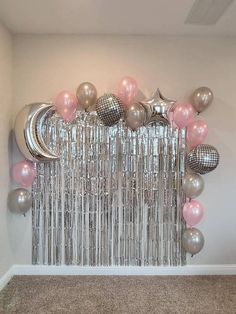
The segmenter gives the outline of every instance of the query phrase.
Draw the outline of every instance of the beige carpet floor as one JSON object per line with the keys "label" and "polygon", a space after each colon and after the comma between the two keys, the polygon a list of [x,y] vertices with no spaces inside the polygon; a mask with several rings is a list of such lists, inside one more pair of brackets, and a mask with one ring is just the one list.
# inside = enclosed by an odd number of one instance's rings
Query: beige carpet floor
{"label": "beige carpet floor", "polygon": [[15,276],[0,294],[0,313],[15,313],[23,314],[30,313],[34,314],[63,313],[134,313],[194,313],[198,314],[205,313],[236,313],[236,276],[205,276],[161,277],[151,276],[135,277],[131,276],[127,277],[91,276],[61,276],[57,277],[49,276]]}

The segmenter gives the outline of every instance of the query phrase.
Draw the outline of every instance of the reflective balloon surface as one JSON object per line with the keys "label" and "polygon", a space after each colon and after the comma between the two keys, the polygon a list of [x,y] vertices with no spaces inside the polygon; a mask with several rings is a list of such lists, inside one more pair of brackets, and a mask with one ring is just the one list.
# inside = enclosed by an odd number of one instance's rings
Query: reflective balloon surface
{"label": "reflective balloon surface", "polygon": [[55,101],[55,106],[58,113],[64,120],[66,122],[70,122],[74,120],[76,111],[78,106],[77,98],[76,98],[74,94],[73,94],[68,91],[62,91],[56,96]]}
{"label": "reflective balloon surface", "polygon": [[23,188],[18,188],[16,189],[11,191],[8,196],[8,209],[14,213],[18,213],[23,214],[27,212],[32,206],[32,202],[31,193],[27,190]]}
{"label": "reflective balloon surface", "polygon": [[192,227],[199,223],[202,219],[204,214],[204,208],[201,203],[195,200],[191,200],[191,201],[185,203],[184,207],[183,208],[183,216],[188,226]]}
{"label": "reflective balloon surface", "polygon": [[119,98],[120,98],[124,105],[129,106],[132,104],[138,92],[138,86],[136,81],[134,78],[127,76],[126,76],[122,78],[118,84],[117,94]]}
{"label": "reflective balloon surface", "polygon": [[31,186],[34,181],[36,175],[36,171],[33,163],[28,161],[23,161],[16,163],[12,168],[12,176],[15,182],[16,182],[22,186],[24,187],[28,187]]}
{"label": "reflective balloon surface", "polygon": [[187,130],[187,142],[190,148],[196,147],[198,145],[202,144],[206,138],[208,134],[208,127],[206,122],[202,120],[195,120],[188,125]]}
{"label": "reflective balloon surface", "polygon": [[137,103],[132,105],[126,110],[125,115],[125,117],[126,125],[133,130],[135,130],[143,125],[145,121],[146,115],[146,114],[145,110],[141,104]]}
{"label": "reflective balloon surface", "polygon": [[186,127],[193,121],[195,112],[191,104],[187,103],[177,103],[174,109],[173,116],[173,121],[178,128],[184,128]]}
{"label": "reflective balloon surface", "polygon": [[98,116],[103,123],[103,124],[107,126],[111,126],[117,123],[122,117],[124,113],[124,110],[123,105],[121,101],[116,95],[112,94],[104,94],[104,95],[98,98],[96,102],[96,109]]}
{"label": "reflective balloon surface", "polygon": [[76,94],[78,101],[79,105],[84,109],[86,110],[94,105],[97,99],[97,92],[96,88],[92,83],[88,82],[83,82],[85,83],[80,84],[77,90]]}
{"label": "reflective balloon surface", "polygon": [[204,181],[202,177],[199,174],[195,173],[189,173],[191,174],[186,174],[183,178],[182,184],[182,188],[187,198],[194,198],[200,195],[202,192],[204,188]]}
{"label": "reflective balloon surface", "polygon": [[203,247],[204,245],[204,237],[200,230],[199,230],[196,228],[187,228],[183,234],[182,239],[182,244],[185,251],[193,255],[199,253]]}
{"label": "reflective balloon surface", "polygon": [[213,93],[210,88],[206,87],[201,87],[197,89],[196,89],[193,94],[192,97],[192,104],[195,109],[197,112],[201,112],[205,110],[212,102],[214,97],[213,94]]}

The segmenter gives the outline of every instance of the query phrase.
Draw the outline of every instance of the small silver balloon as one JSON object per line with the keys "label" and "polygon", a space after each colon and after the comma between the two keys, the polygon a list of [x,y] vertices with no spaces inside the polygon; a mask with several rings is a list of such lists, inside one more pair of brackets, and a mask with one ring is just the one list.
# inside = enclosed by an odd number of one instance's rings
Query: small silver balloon
{"label": "small silver balloon", "polygon": [[200,113],[201,112],[205,110],[212,102],[214,97],[213,94],[213,93],[210,88],[206,87],[200,87],[193,92],[192,99],[192,104],[196,111]]}
{"label": "small silver balloon", "polygon": [[208,173],[212,171],[218,166],[219,162],[219,154],[216,148],[210,145],[206,144],[201,144],[196,147],[190,151],[187,157],[187,163],[190,169],[197,173],[204,174]]}
{"label": "small silver balloon", "polygon": [[23,188],[18,188],[9,192],[8,197],[8,207],[11,212],[16,213],[24,214],[25,213],[32,207],[32,200],[31,193],[27,190]]}
{"label": "small silver balloon", "polygon": [[144,124],[146,118],[146,114],[145,110],[141,104],[140,103],[136,103],[128,107],[125,113],[125,117],[126,125],[133,130],[136,130]]}
{"label": "small silver balloon", "polygon": [[173,100],[168,99],[162,95],[162,94],[158,88],[151,98],[147,99],[143,101],[140,101],[140,103],[144,108],[146,111],[146,118],[145,125],[156,122],[165,125],[169,123],[168,118],[168,114],[170,110],[175,103],[175,101]]}
{"label": "small silver balloon", "polygon": [[187,174],[183,177],[182,188],[187,198],[195,198],[201,194],[204,188],[204,181],[202,177],[199,174],[195,173],[191,173]]}
{"label": "small silver balloon", "polygon": [[196,228],[189,228],[185,230],[182,237],[182,243],[184,250],[192,255],[194,255],[200,252],[204,245],[204,237],[200,230],[199,230]]}
{"label": "small silver balloon", "polygon": [[107,126],[111,126],[117,123],[122,117],[124,113],[123,105],[121,101],[116,95],[112,94],[104,94],[104,95],[98,98],[96,102],[96,109],[98,116],[103,123],[103,124]]}
{"label": "small silver balloon", "polygon": [[96,102],[97,98],[97,92],[96,88],[92,83],[88,82],[82,82],[84,83],[80,84],[77,90],[76,94],[78,101],[79,105],[83,107],[83,109],[88,110],[88,108],[93,106]]}

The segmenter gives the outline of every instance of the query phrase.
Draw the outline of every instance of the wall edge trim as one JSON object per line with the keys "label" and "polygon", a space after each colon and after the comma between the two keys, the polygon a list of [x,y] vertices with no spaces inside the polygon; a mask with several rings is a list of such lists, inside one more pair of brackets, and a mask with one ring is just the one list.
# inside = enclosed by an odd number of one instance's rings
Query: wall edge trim
{"label": "wall edge trim", "polygon": [[14,275],[13,270],[13,266],[9,268],[5,274],[2,274],[4,275],[0,277],[0,291],[5,287]]}

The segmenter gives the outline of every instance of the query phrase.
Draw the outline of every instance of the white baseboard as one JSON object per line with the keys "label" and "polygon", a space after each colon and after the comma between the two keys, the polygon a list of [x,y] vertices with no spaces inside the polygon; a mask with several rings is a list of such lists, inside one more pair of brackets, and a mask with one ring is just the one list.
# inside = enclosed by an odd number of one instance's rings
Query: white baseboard
{"label": "white baseboard", "polygon": [[12,271],[12,266],[0,279],[0,291],[6,286],[13,276],[14,275]]}
{"label": "white baseboard", "polygon": [[173,276],[200,275],[236,275],[236,264],[226,264],[224,265],[191,265],[176,267],[147,267],[149,266],[141,267],[132,266],[98,267],[76,266],[66,265],[58,266],[36,265],[15,265],[11,268],[14,275],[113,275],[124,276],[131,275],[140,276],[144,275],[161,276]]}
{"label": "white baseboard", "polygon": [[91,267],[83,266],[85,267],[78,266],[64,265],[58,266],[50,265],[52,266],[44,265],[13,265],[0,279],[0,291],[2,290],[14,275],[37,275],[41,276],[46,275],[54,275],[52,276],[64,275],[68,276],[73,275],[75,276],[80,275],[99,275],[134,276],[180,276],[203,275],[236,275],[236,264],[223,264],[221,265],[191,265],[176,267],[152,267],[144,266],[146,267],[127,266]]}

